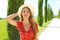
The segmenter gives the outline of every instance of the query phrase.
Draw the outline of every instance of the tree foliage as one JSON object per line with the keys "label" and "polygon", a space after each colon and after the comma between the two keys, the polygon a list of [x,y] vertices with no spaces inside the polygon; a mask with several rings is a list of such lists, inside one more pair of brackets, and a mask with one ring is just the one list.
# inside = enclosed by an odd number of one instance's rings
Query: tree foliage
{"label": "tree foliage", "polygon": [[45,22],[47,22],[47,1],[49,0],[45,0]]}
{"label": "tree foliage", "polygon": [[42,11],[44,10],[42,10],[43,4],[43,0],[38,0],[38,23],[41,27],[43,24],[43,15]]}
{"label": "tree foliage", "polygon": [[[8,6],[7,15],[13,14],[13,13],[17,12],[19,7],[23,4],[24,4],[24,0],[8,0]],[[19,33],[16,29],[16,27],[11,26],[13,25],[8,24],[8,30],[9,40],[20,40],[19,37]],[[15,18],[13,19],[20,19],[17,17]]]}
{"label": "tree foliage", "polygon": [[60,18],[60,9],[58,12],[58,18]]}
{"label": "tree foliage", "polygon": [[50,5],[48,5],[47,13],[49,14],[47,14],[48,16],[47,15],[48,21],[52,19],[54,17],[52,9]]}

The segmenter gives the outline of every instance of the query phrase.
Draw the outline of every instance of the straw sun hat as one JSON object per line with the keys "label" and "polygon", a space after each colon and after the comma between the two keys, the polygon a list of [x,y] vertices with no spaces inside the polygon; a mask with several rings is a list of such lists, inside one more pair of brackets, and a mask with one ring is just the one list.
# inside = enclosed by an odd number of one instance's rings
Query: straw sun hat
{"label": "straw sun hat", "polygon": [[33,16],[35,15],[33,15],[34,13],[34,7],[33,9],[32,5],[28,4],[23,4],[25,5],[20,6],[18,10],[18,13],[19,17],[20,17],[22,9],[25,7],[28,7],[30,10]]}

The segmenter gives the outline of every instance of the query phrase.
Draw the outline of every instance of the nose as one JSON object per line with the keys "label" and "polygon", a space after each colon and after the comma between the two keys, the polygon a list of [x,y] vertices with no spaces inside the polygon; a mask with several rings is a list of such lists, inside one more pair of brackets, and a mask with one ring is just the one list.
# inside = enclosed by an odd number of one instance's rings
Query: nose
{"label": "nose", "polygon": [[28,14],[28,12],[25,12],[25,14]]}

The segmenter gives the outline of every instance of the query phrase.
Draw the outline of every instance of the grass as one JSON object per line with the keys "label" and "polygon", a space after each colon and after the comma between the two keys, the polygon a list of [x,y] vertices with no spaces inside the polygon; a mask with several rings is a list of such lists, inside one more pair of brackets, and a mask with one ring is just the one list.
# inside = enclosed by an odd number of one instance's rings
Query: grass
{"label": "grass", "polygon": [[42,26],[38,26],[39,28],[38,27],[39,30],[40,35],[41,33],[42,32],[47,28],[51,21],[49,21],[46,23],[44,22]]}
{"label": "grass", "polygon": [[0,19],[0,40],[8,40],[8,36],[7,25],[6,21],[2,19],[1,21]]}

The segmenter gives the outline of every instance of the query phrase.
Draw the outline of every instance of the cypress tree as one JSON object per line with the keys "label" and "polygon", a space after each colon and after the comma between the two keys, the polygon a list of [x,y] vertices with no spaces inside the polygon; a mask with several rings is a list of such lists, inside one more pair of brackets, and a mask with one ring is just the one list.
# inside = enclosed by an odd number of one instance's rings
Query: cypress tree
{"label": "cypress tree", "polygon": [[[7,15],[9,15],[17,12],[19,7],[23,4],[24,4],[24,0],[8,0],[8,6]],[[16,29],[16,27],[14,27],[8,23],[8,30],[9,40],[19,40],[19,33]],[[15,20],[20,19],[17,17],[15,18],[13,19]]]}
{"label": "cypress tree", "polygon": [[52,7],[51,9],[50,5],[48,5],[47,14],[48,12],[47,16],[48,15],[47,17],[48,21],[52,19],[54,17],[53,14]]}
{"label": "cypress tree", "polygon": [[45,22],[47,22],[47,0],[45,0]]}
{"label": "cypress tree", "polygon": [[43,15],[42,10],[43,4],[43,0],[38,0],[38,23],[41,27],[43,24]]}
{"label": "cypress tree", "polygon": [[58,18],[60,18],[60,9],[58,12]]}

